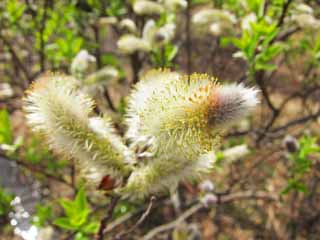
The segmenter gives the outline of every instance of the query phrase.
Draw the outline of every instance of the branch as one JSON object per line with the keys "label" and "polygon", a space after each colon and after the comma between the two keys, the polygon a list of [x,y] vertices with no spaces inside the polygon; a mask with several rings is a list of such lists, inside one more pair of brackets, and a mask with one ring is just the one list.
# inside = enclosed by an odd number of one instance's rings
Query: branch
{"label": "branch", "polygon": [[293,126],[301,124],[312,120],[316,120],[319,116],[320,118],[320,109],[319,111],[315,113],[308,116],[297,119],[289,122],[281,126],[271,130],[272,133],[284,130]]}
{"label": "branch", "polygon": [[146,210],[142,215],[138,221],[127,231],[117,234],[115,238],[119,240],[126,235],[127,235],[135,230],[147,217],[150,213],[153,206],[154,202],[156,198],[153,195],[150,200],[149,204]]}
{"label": "branch", "polygon": [[[153,229],[146,234],[140,239],[147,240],[155,239],[155,236],[162,232],[165,232],[175,228],[177,226],[183,222],[188,218],[197,212],[205,208],[203,204],[202,203],[198,203],[193,206],[187,210],[179,217],[175,220],[171,222],[157,227]],[[257,191],[258,192],[250,191],[245,191],[243,192],[233,193],[221,196],[220,200],[220,204],[239,200],[247,199],[251,200],[252,199],[259,199],[263,200],[274,201],[278,199],[277,196],[267,192]]]}
{"label": "branch", "polygon": [[120,198],[120,196],[114,196],[116,197],[112,197],[109,207],[105,216],[102,220],[101,219],[100,225],[96,238],[98,240],[103,240],[104,238],[105,231],[107,224],[111,219],[113,214],[113,212]]}
{"label": "branch", "polygon": [[26,67],[22,62],[15,50],[11,44],[4,36],[0,34],[0,38],[3,42],[8,48],[11,55],[13,59],[16,63],[17,65],[21,70],[23,74],[24,74],[27,81],[30,82],[32,81],[32,78],[28,71]]}
{"label": "branch", "polygon": [[284,3],[282,7],[282,10],[281,15],[278,21],[277,26],[278,27],[280,27],[284,22],[285,17],[287,13],[289,7],[292,2],[292,0],[286,0],[288,1]]}
{"label": "branch", "polygon": [[162,232],[164,232],[170,230],[174,228],[181,223],[194,214],[198,211],[204,208],[203,204],[201,203],[197,203],[197,204],[187,210],[179,217],[175,220],[171,222],[160,226],[155,228],[147,233],[146,235],[141,238],[141,239],[146,240],[155,239],[154,237],[158,234]]}
{"label": "branch", "polygon": [[59,176],[48,173],[43,170],[45,168],[42,166],[37,166],[31,165],[23,161],[15,159],[10,158],[4,154],[5,153],[0,152],[0,158],[1,158],[10,162],[13,162],[20,166],[25,168],[29,170],[30,171],[38,173],[48,178],[64,184],[72,188],[73,188],[72,184],[67,181],[63,178],[59,177]]}
{"label": "branch", "polygon": [[191,2],[192,2],[191,0],[187,0],[186,18],[186,27],[185,32],[186,30],[186,41],[187,59],[187,68],[188,80],[192,71],[191,51],[191,44],[190,27],[190,18]]}

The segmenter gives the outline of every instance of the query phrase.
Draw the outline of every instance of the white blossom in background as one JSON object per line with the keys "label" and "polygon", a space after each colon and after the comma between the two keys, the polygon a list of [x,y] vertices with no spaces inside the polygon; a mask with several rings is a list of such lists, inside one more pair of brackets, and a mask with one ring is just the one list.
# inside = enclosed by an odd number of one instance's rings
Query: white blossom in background
{"label": "white blossom in background", "polygon": [[289,21],[294,22],[301,28],[303,29],[316,30],[320,28],[320,20],[315,17],[313,11],[313,9],[309,6],[305,4],[299,4],[295,5],[291,12],[292,14],[290,18],[289,17]]}
{"label": "white blossom in background", "polygon": [[137,28],[136,25],[133,20],[132,20],[128,18],[121,20],[119,24],[119,26],[121,30],[125,30],[129,32],[130,33],[135,33],[137,32]]}
{"label": "white blossom in background", "polygon": [[87,85],[98,84],[105,84],[111,81],[114,82],[118,80],[119,78],[119,73],[118,69],[112,66],[106,66],[95,72],[89,75],[85,78],[84,77],[83,83]]}
{"label": "white blossom in background", "polygon": [[98,23],[100,27],[111,25],[115,25],[118,21],[116,17],[111,16],[109,17],[103,17],[99,18],[99,22]]}
{"label": "white blossom in background", "polygon": [[299,14],[292,16],[292,20],[296,22],[298,25],[300,27],[304,29],[311,29],[315,30],[320,28],[320,20],[316,19],[313,15],[309,14]]}
{"label": "white blossom in background", "polygon": [[251,31],[252,29],[251,25],[252,23],[256,23],[257,21],[257,17],[255,13],[251,13],[242,18],[241,24],[241,28],[243,31],[248,30],[246,31]]}
{"label": "white blossom in background", "polygon": [[299,144],[298,140],[294,137],[290,135],[286,135],[284,139],[283,140],[282,144],[285,149],[288,153],[293,153],[298,151],[299,149]]}
{"label": "white blossom in background", "polygon": [[186,8],[187,6],[187,1],[185,0],[162,0],[161,3],[163,3],[164,6],[167,10],[172,11],[182,10]]}
{"label": "white blossom in background", "polygon": [[1,83],[0,86],[0,100],[4,100],[13,96],[14,94],[12,87],[11,88],[10,84],[6,83]]}
{"label": "white blossom in background", "polygon": [[212,181],[207,179],[207,180],[202,181],[199,185],[199,189],[204,192],[208,193],[213,191],[214,189],[214,185]]}
{"label": "white blossom in background", "polygon": [[297,4],[294,9],[294,10],[296,13],[305,14],[303,13],[308,14],[313,14],[313,9],[309,6],[307,4],[299,3],[301,4]]}
{"label": "white blossom in background", "polygon": [[152,44],[153,43],[157,45],[161,45],[169,42],[173,39],[175,35],[176,25],[173,23],[168,23],[158,29],[154,35],[152,40]]}
{"label": "white blossom in background", "polygon": [[121,52],[125,54],[131,54],[137,51],[147,52],[151,50],[151,46],[149,42],[147,40],[134,36],[136,35],[131,35],[127,34],[122,36],[121,36],[117,43],[117,46],[120,51]]}
{"label": "white blossom in background", "polygon": [[138,15],[158,15],[164,12],[165,9],[164,8],[161,4],[153,1],[145,0],[135,0],[133,4],[133,11]]}
{"label": "white blossom in background", "polygon": [[72,62],[70,70],[71,74],[75,77],[79,79],[82,79],[89,71],[92,66],[96,61],[95,57],[92,55],[86,50],[81,50],[75,57]]}
{"label": "white blossom in background", "polygon": [[240,159],[245,156],[249,154],[250,152],[247,145],[246,144],[242,144],[242,145],[235,146],[231,148],[229,148],[223,151],[223,156],[224,160],[230,163]]}
{"label": "white blossom in background", "polygon": [[176,27],[175,23],[168,23],[160,27],[157,26],[154,20],[150,19],[145,23],[142,34],[141,38],[136,36],[132,34],[126,34],[120,37],[117,43],[117,45],[120,51],[125,54],[131,54],[137,51],[147,52],[151,51],[155,47],[159,47],[166,43],[170,42],[174,38]]}
{"label": "white blossom in background", "polygon": [[191,20],[193,25],[194,31],[201,33],[206,33],[210,32],[214,35],[218,36],[220,35],[229,34],[233,28],[233,27],[236,22],[236,17],[231,13],[225,10],[215,9],[202,9],[193,15]]}

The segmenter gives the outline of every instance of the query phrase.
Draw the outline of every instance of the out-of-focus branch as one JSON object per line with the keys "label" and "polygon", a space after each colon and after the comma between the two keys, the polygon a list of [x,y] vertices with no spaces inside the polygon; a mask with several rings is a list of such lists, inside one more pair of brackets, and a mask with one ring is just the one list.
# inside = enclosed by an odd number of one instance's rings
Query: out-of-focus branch
{"label": "out-of-focus branch", "polygon": [[39,34],[40,36],[40,47],[39,51],[40,63],[40,72],[44,72],[45,70],[45,57],[46,59],[45,50],[44,31],[45,29],[48,16],[48,10],[51,0],[45,0],[43,6],[43,15],[40,24]]}
{"label": "out-of-focus branch", "polygon": [[0,151],[0,156],[1,158],[11,162],[15,163],[20,166],[30,171],[35,172],[48,178],[64,184],[72,188],[73,188],[72,184],[67,181],[63,178],[56,175],[45,172],[44,169],[45,167],[37,165],[37,166],[32,165],[20,160],[10,158]]}
{"label": "out-of-focus branch", "polygon": [[4,44],[6,46],[7,46],[10,53],[14,61],[21,70],[25,77],[28,82],[31,82],[32,80],[32,79],[31,75],[27,69],[27,68],[23,63],[19,57],[15,50],[11,44],[9,40],[7,40],[4,36],[0,34],[0,38]]}
{"label": "out-of-focus branch", "polygon": [[187,73],[189,77],[192,71],[192,67],[191,50],[191,44],[190,27],[190,20],[191,0],[189,0],[187,1],[186,16],[186,27],[185,32],[186,30],[186,42],[187,60]]}
{"label": "out-of-focus branch", "polygon": [[[197,212],[205,208],[203,204],[202,203],[198,203],[193,206],[184,212],[175,220],[171,222],[157,227],[153,229],[146,234],[140,239],[147,240],[153,239],[159,234],[173,229],[177,226]],[[220,197],[220,204],[235,201],[247,199],[249,200],[254,199],[259,199],[269,201],[274,201],[278,199],[278,197],[274,194],[269,193],[267,192],[259,191],[253,192],[255,191],[246,191],[242,192],[239,192],[227,194]]]}
{"label": "out-of-focus branch", "polygon": [[120,198],[119,196],[114,196],[116,197],[112,197],[112,198],[109,205],[107,212],[104,218],[101,220],[100,225],[96,238],[98,240],[102,240],[104,239],[105,231],[107,224],[112,218],[113,214],[113,212]]}
{"label": "out-of-focus branch", "polygon": [[121,240],[125,236],[132,232],[138,227],[142,224],[143,221],[147,218],[150,213],[153,206],[154,202],[156,198],[153,195],[150,199],[149,205],[148,206],[146,210],[142,215],[138,221],[128,230],[124,232],[118,233],[115,239]]}
{"label": "out-of-focus branch", "polygon": [[292,0],[288,0],[284,3],[283,3],[281,15],[278,21],[277,26],[278,27],[280,27],[284,22],[284,20],[285,18],[289,7],[292,2]]}

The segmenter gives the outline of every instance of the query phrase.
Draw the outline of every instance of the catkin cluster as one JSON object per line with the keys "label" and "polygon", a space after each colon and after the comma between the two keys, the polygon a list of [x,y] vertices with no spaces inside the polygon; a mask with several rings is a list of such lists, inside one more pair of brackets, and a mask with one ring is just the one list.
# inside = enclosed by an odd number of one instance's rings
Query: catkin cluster
{"label": "catkin cluster", "polygon": [[219,85],[215,79],[205,74],[193,74],[188,77],[175,72],[164,70],[151,70],[134,87],[130,96],[124,121],[128,127],[124,137],[120,137],[113,127],[110,119],[106,116],[95,116],[92,110],[94,104],[92,100],[78,89],[76,81],[65,76],[54,75],[42,77],[30,88],[25,99],[25,109],[28,122],[34,130],[43,134],[52,149],[75,160],[82,175],[92,184],[98,187],[106,176],[114,179],[118,183],[113,190],[125,197],[143,198],[151,194],[157,194],[166,190],[174,190],[181,180],[197,179],[212,169],[215,159],[214,149],[219,142],[221,132],[233,123],[248,114],[257,104],[257,90],[234,84],[228,85]]}

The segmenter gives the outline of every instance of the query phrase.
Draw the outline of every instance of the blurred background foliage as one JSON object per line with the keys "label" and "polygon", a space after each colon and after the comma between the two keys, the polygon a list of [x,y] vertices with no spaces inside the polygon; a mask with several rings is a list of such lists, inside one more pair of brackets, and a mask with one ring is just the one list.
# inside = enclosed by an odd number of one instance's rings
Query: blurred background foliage
{"label": "blurred background foliage", "polygon": [[[261,104],[255,114],[236,125],[226,133],[223,143],[216,151],[216,169],[203,184],[183,183],[175,194],[158,198],[143,225],[138,221],[148,207],[148,202],[119,201],[106,230],[106,239],[117,239],[115,235],[122,235],[123,239],[318,239],[320,233],[319,142],[320,90],[320,2],[307,0],[165,0],[159,1],[137,0],[1,0],[0,5],[0,161],[1,165],[0,210],[0,239],[92,239],[99,229],[99,223],[105,216],[107,207],[112,204],[110,198],[101,196],[93,189],[84,190],[82,180],[77,178],[77,170],[74,165],[51,152],[38,136],[33,135],[26,126],[21,101],[26,90],[38,77],[56,72],[76,77],[81,88],[93,97],[97,103],[95,111],[99,114],[105,113],[112,117],[120,133],[124,132],[121,118],[125,114],[126,98],[133,84],[138,82],[141,74],[151,68],[169,68],[186,73],[203,72],[216,76],[221,83],[234,82],[260,88]],[[36,184],[36,193],[29,187]]]}

